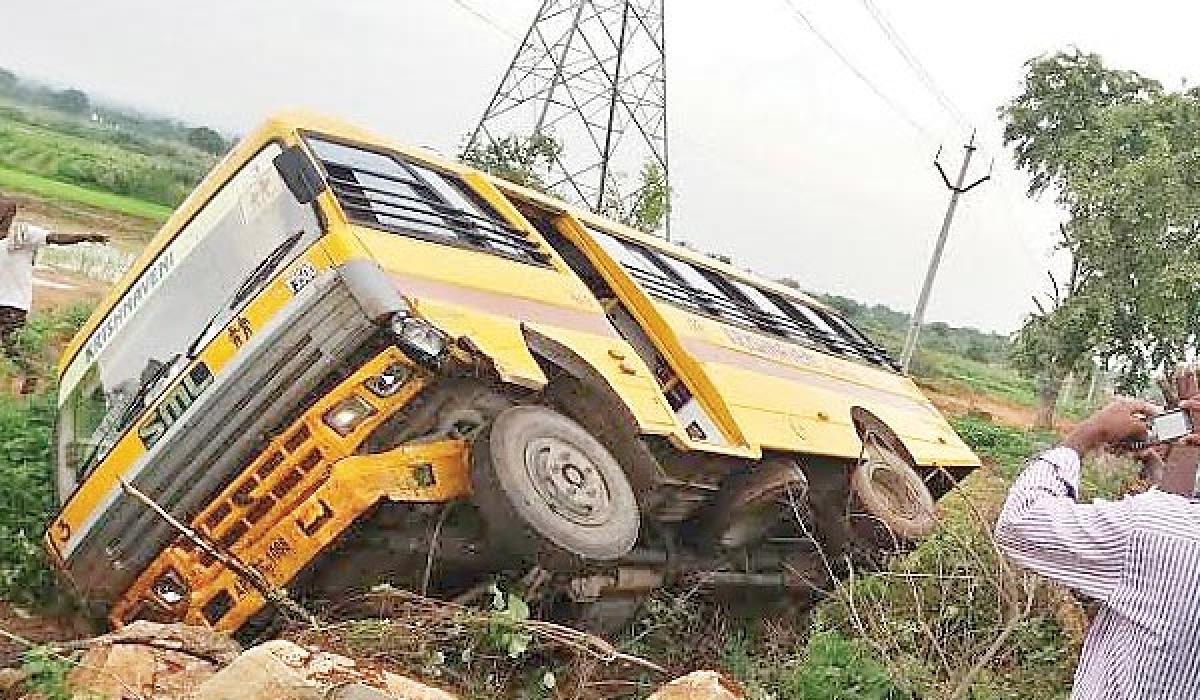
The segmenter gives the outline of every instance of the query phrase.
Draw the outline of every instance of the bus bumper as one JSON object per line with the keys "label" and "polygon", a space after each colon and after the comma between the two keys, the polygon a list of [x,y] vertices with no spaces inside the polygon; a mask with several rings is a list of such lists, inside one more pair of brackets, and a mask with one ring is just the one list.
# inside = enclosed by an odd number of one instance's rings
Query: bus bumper
{"label": "bus bumper", "polygon": [[[468,447],[464,441],[451,439],[417,445],[406,445],[376,454],[355,454],[372,431],[406,405],[433,379],[431,375],[395,348],[388,348],[363,366],[280,433],[189,525],[199,537],[239,564],[234,567],[253,570],[257,584],[223,564],[182,533],[148,567],[110,609],[110,622],[118,627],[136,619],[183,622],[208,626],[225,631],[236,631],[264,607],[268,590],[283,588],[364,513],[383,500],[438,503],[464,498],[469,494]],[[344,402],[356,397],[370,406],[369,416],[343,436],[325,419]],[[371,379],[400,364],[407,368],[408,379],[395,393],[383,398],[366,389]]]}

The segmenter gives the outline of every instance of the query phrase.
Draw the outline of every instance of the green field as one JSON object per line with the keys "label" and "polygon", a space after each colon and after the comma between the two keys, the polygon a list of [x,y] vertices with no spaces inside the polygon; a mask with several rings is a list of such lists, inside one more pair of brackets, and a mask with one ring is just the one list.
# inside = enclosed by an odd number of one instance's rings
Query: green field
{"label": "green field", "polygon": [[170,207],[126,196],[104,192],[54,180],[49,178],[0,167],[0,189],[4,189],[32,194],[49,200],[68,201],[157,222],[163,221],[173,212]]}
{"label": "green field", "polygon": [[216,162],[216,156],[202,152],[186,144],[136,133],[105,122],[93,122],[77,116],[59,114],[35,107],[6,104],[0,100],[0,169],[6,171],[0,185],[56,199],[64,199],[156,221],[161,220],[180,203]]}

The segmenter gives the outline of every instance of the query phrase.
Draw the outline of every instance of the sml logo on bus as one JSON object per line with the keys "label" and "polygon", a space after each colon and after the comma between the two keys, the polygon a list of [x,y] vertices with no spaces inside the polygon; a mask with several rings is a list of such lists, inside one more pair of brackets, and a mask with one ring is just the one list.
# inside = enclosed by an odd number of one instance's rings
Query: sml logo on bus
{"label": "sml logo on bus", "polygon": [[204,363],[200,362],[187,373],[181,383],[169,391],[149,419],[138,428],[138,435],[147,449],[152,448],[184,414],[214,381],[214,376]]}

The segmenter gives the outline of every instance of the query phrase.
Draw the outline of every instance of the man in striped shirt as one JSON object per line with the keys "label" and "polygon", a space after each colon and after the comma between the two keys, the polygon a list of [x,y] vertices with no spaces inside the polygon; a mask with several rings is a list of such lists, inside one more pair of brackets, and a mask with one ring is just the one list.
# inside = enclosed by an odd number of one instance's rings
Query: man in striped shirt
{"label": "man in striped shirt", "polygon": [[[1155,489],[1114,502],[1078,503],[1081,456],[1097,449],[1147,437],[1145,418],[1162,410],[1151,403],[1121,398],[1078,426],[1061,445],[1036,457],[1012,486],[994,532],[999,549],[1017,564],[1078,591],[1100,603],[1100,611],[1087,634],[1072,693],[1074,700],[1166,700],[1200,698],[1200,501]],[[1197,416],[1200,401],[1184,401],[1181,405]],[[1200,440],[1194,433],[1183,440],[1194,445]]]}

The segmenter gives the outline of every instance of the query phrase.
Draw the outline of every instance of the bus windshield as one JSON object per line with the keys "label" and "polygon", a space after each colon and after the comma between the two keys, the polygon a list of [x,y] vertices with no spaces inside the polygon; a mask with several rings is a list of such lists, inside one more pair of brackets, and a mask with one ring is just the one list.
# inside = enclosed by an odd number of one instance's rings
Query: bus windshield
{"label": "bus windshield", "polygon": [[231,294],[268,254],[289,246],[291,257],[301,252],[321,231],[314,207],[297,203],[272,163],[283,148],[271,143],[248,161],[196,215],[127,288],[103,321],[98,324],[63,374],[59,393],[60,413],[59,471],[75,474],[100,461],[141,412],[129,405],[140,387],[164,386],[187,364],[178,361],[199,334],[232,303]]}

